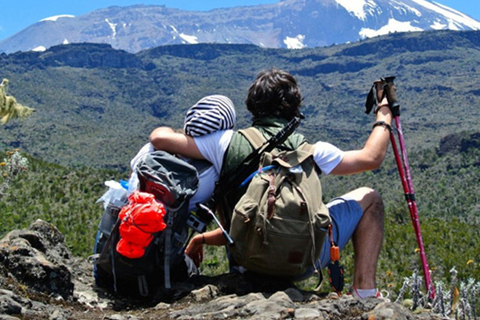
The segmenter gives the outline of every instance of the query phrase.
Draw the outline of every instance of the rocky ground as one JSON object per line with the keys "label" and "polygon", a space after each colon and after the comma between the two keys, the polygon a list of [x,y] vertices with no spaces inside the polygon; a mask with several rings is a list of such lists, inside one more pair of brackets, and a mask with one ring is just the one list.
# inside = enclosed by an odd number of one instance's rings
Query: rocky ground
{"label": "rocky ground", "polygon": [[49,319],[53,320],[76,319],[109,319],[114,320],[147,319],[356,319],[374,320],[379,319],[443,319],[427,310],[413,312],[400,304],[381,299],[356,300],[349,296],[339,297],[333,293],[328,295],[302,291],[286,283],[243,275],[220,275],[216,277],[196,277],[185,283],[175,284],[172,290],[158,292],[148,300],[142,300],[114,295],[95,286],[92,274],[92,266],[84,259],[72,256],[65,244],[63,236],[56,227],[43,221],[38,220],[27,229],[10,231],[0,242],[0,320],[15,319]]}

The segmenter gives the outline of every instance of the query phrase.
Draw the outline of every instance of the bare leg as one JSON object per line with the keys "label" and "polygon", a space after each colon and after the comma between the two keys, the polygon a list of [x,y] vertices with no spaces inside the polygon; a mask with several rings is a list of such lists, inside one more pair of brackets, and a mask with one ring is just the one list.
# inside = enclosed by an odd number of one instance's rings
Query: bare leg
{"label": "bare leg", "polygon": [[383,202],[379,193],[369,188],[363,187],[350,192],[347,194],[349,198],[357,201],[363,209],[363,216],[358,225],[352,237],[355,259],[355,271],[354,275],[353,286],[358,289],[371,289],[376,288],[376,280],[375,282],[377,263],[382,246],[384,231],[384,209]]}

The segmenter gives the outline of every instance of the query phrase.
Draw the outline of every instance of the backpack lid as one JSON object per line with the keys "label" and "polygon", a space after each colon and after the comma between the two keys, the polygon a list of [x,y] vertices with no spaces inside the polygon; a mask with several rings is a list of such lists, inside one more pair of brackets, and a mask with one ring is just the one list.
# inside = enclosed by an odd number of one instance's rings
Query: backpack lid
{"label": "backpack lid", "polygon": [[195,167],[183,160],[178,158],[167,152],[159,150],[143,156],[137,163],[136,170],[141,184],[149,190],[141,190],[153,193],[157,199],[161,201],[168,207],[175,208],[179,207],[188,200],[197,192],[199,182],[198,173]]}

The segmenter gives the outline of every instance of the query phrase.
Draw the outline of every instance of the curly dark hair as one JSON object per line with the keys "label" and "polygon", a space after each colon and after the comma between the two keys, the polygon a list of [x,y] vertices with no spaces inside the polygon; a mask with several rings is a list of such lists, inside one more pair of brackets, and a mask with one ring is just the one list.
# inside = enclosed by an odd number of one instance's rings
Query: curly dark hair
{"label": "curly dark hair", "polygon": [[290,73],[277,69],[271,69],[260,72],[250,87],[245,102],[248,110],[253,114],[254,118],[259,118],[267,116],[273,116],[283,118],[290,120],[296,116],[301,116],[299,109],[302,102],[302,97],[296,80]]}

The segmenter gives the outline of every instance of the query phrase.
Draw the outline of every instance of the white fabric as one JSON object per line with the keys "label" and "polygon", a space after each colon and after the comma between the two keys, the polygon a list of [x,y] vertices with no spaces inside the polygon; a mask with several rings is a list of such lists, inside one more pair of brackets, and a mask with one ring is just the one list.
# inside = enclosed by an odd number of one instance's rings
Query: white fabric
{"label": "white fabric", "polygon": [[207,160],[212,163],[214,167],[217,171],[217,173],[221,172],[223,161],[224,155],[229,145],[233,135],[234,131],[232,130],[225,130],[221,131],[218,131],[208,135],[199,137],[194,137],[194,140],[200,152],[203,156]]}
{"label": "white fabric", "polygon": [[139,159],[144,155],[148,153],[150,153],[154,151],[154,148],[152,144],[151,143],[147,143],[140,149],[136,155],[130,162],[131,170],[133,171]]}
{"label": "white fabric", "polygon": [[[217,173],[221,171],[224,155],[233,136],[233,130],[226,130],[224,131],[218,131],[212,134],[200,137],[194,137],[195,142],[201,154],[210,162],[211,162],[217,171]],[[315,144],[314,154],[314,159],[321,170],[323,174],[329,174],[342,160],[344,152],[330,143],[320,141]]]}
{"label": "white fabric", "polygon": [[335,146],[331,144],[326,142],[319,141],[315,144],[315,148],[313,153],[314,159],[318,166],[321,170],[323,174],[327,175],[340,163],[343,158],[344,152]]}
{"label": "white fabric", "polygon": [[219,176],[216,170],[212,165],[201,173],[200,172],[199,179],[199,186],[198,190],[194,196],[190,199],[190,203],[189,210],[196,210],[196,203],[207,203],[211,198],[213,194],[215,186],[216,181],[218,180]]}

